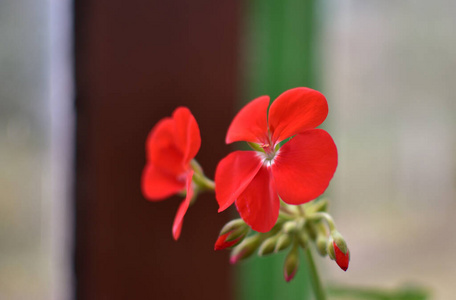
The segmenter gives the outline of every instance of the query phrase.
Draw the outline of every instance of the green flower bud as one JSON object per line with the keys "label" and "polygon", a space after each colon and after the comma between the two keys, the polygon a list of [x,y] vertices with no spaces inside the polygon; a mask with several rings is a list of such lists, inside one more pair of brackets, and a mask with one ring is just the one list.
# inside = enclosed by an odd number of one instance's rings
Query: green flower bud
{"label": "green flower bud", "polygon": [[284,223],[282,228],[285,233],[290,233],[296,231],[297,227],[297,223],[294,221],[290,221],[285,223]]}
{"label": "green flower bud", "polygon": [[304,250],[307,246],[309,238],[306,232],[305,231],[301,231],[297,233],[297,238],[300,248],[301,246]]}
{"label": "green flower bud", "polygon": [[220,233],[220,235],[226,234],[226,233],[234,231],[239,228],[246,227],[248,227],[246,223],[240,218],[236,219],[235,219],[225,224]]}
{"label": "green flower bud", "polygon": [[239,227],[230,232],[226,239],[227,243],[228,242],[239,239],[243,239],[249,232],[250,228],[247,226],[241,226],[243,227]]}
{"label": "green flower bud", "polygon": [[299,230],[299,231],[304,229],[305,227],[304,228],[306,221],[305,223],[305,219],[301,218],[300,218],[296,221],[295,221],[297,225],[296,224],[296,229]]}
{"label": "green flower bud", "polygon": [[337,246],[344,254],[347,253],[348,249],[347,245],[343,237],[338,231],[335,230],[331,232],[331,235],[334,241]]}
{"label": "green flower bud", "polygon": [[241,260],[245,259],[251,256],[256,250],[259,246],[261,242],[261,235],[259,234],[255,234],[255,235],[245,238],[240,244],[233,248],[233,249],[230,256],[230,264],[234,264]]}
{"label": "green flower bud", "polygon": [[292,244],[292,240],[289,233],[283,233],[279,235],[275,248],[274,252],[278,252],[285,249],[290,246],[291,242]]}
{"label": "green flower bud", "polygon": [[321,234],[319,234],[317,238],[316,245],[318,251],[321,256],[326,256],[327,254],[327,245],[328,241],[327,237]]}
{"label": "green flower bud", "polygon": [[328,254],[327,253],[328,233],[326,228],[322,222],[317,222],[315,225],[316,230],[318,234],[315,243],[316,243],[316,247],[318,251],[321,256],[325,256]]}
{"label": "green flower bud", "polygon": [[258,253],[259,256],[264,256],[272,253],[273,252],[274,252],[278,238],[278,235],[273,235],[275,236],[270,237],[263,241],[259,248]]}
{"label": "green flower bud", "polygon": [[330,235],[327,245],[327,250],[328,256],[332,259],[330,260],[335,260],[335,255],[334,242],[333,238]]}
{"label": "green flower bud", "polygon": [[308,220],[305,224],[305,229],[307,232],[309,237],[314,241],[316,240],[317,236],[317,232],[315,228],[313,223],[309,221]]}
{"label": "green flower bud", "polygon": [[298,247],[294,246],[290,251],[288,254],[285,259],[284,266],[284,277],[286,281],[287,282],[288,282],[293,279],[297,271],[299,263],[299,254]]}
{"label": "green flower bud", "polygon": [[[328,252],[331,259],[336,261],[336,262],[341,269],[345,271],[348,269],[350,258],[350,253],[344,239],[342,237],[337,231],[333,232],[332,231],[332,235],[329,240],[328,247]],[[345,247],[345,251],[344,251],[337,245],[336,238],[340,242],[338,243],[344,247]]]}

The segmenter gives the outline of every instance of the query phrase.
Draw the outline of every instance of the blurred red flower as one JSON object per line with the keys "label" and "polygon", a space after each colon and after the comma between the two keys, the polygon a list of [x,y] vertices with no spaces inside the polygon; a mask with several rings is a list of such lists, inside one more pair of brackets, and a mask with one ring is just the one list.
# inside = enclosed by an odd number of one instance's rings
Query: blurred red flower
{"label": "blurred red flower", "polygon": [[[268,112],[269,96],[259,97],[248,104],[236,115],[228,130],[225,142],[248,141],[253,147],[263,151],[235,151],[220,161],[215,173],[216,193],[220,213],[235,202],[238,211],[243,219],[253,229],[260,232],[268,232],[274,225],[278,217],[280,204],[279,197],[288,204],[298,205],[313,200],[325,191],[337,167],[337,150],[332,138],[325,130],[313,129],[324,121],[328,112],[327,100],[320,92],[307,88],[295,88],[282,93],[271,105]],[[292,138],[279,148],[279,143],[291,137]]]}
{"label": "blurred red flower", "polygon": [[168,117],[159,121],[149,133],[146,143],[146,152],[147,162],[143,172],[141,185],[143,194],[149,201],[160,201],[172,195],[186,190],[186,197],[179,207],[174,222],[172,230],[173,236],[176,241],[180,237],[181,230],[184,216],[189,206],[194,193],[192,183],[193,171],[190,165],[191,160],[195,157],[200,147],[201,139],[198,124],[188,108],[184,107],[179,107],[173,113],[172,117]]}

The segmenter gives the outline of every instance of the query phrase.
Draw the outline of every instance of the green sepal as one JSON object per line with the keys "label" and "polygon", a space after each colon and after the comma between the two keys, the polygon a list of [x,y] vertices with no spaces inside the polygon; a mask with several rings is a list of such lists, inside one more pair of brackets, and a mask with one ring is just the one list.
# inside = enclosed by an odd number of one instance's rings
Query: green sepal
{"label": "green sepal", "polygon": [[346,243],[343,237],[338,231],[335,230],[331,232],[331,235],[335,243],[342,253],[346,254],[348,250],[347,244]]}
{"label": "green sepal", "polygon": [[270,237],[263,241],[260,246],[258,251],[258,255],[261,256],[269,255],[270,254],[274,252],[277,242],[278,238],[278,234],[274,236]]}
{"label": "green sepal", "polygon": [[290,234],[286,233],[281,233],[278,238],[277,241],[274,251],[277,252],[278,252],[287,248],[291,245],[292,241]]}
{"label": "green sepal", "polygon": [[238,218],[230,221],[224,225],[220,232],[220,235],[222,235],[234,230],[238,229],[240,227],[247,227],[246,223],[240,218]]}

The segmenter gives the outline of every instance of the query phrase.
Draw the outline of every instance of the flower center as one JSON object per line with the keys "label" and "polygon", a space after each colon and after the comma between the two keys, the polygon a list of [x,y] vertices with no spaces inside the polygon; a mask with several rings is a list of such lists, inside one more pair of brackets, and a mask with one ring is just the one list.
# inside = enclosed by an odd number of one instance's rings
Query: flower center
{"label": "flower center", "polygon": [[278,151],[275,151],[275,146],[273,143],[269,142],[259,145],[264,151],[264,153],[261,153],[264,160],[264,163],[268,163],[269,165],[273,163],[273,160]]}

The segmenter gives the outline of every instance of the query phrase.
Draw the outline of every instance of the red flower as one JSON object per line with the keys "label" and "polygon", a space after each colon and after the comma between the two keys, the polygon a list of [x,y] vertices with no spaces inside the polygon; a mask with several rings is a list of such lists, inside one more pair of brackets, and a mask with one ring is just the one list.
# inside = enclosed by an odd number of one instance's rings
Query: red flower
{"label": "red flower", "polygon": [[336,244],[335,241],[333,243],[335,255],[335,260],[338,265],[341,269],[345,271],[348,269],[350,257],[350,253],[348,249],[346,253],[343,253]]}
{"label": "red flower", "polygon": [[201,141],[199,128],[195,119],[188,108],[184,107],[179,107],[173,113],[172,117],[165,118],[158,122],[150,132],[146,142],[147,162],[142,175],[142,190],[143,194],[148,200],[155,201],[159,201],[186,189],[186,197],[179,207],[174,222],[172,230],[174,239],[178,240],[181,230],[184,216],[190,204],[193,194],[192,178],[194,173],[190,165],[191,160],[195,157],[200,147]]}
{"label": "red flower", "polygon": [[[253,229],[260,232],[268,232],[274,225],[278,217],[280,203],[279,196],[286,203],[296,205],[313,200],[324,192],[334,174],[337,164],[337,149],[331,137],[326,131],[314,128],[322,123],[327,116],[328,108],[325,97],[317,91],[307,88],[296,88],[287,91],[280,95],[271,105],[268,114],[269,96],[260,97],[247,104],[236,116],[230,126],[226,138],[226,143],[231,143],[237,141],[247,141],[263,149],[263,151],[237,151],[230,154],[220,161],[217,167],[215,178],[216,186],[216,197],[219,204],[219,212],[224,210],[235,202],[237,209],[244,220]],[[290,137],[294,137],[279,149],[278,144]]]}

